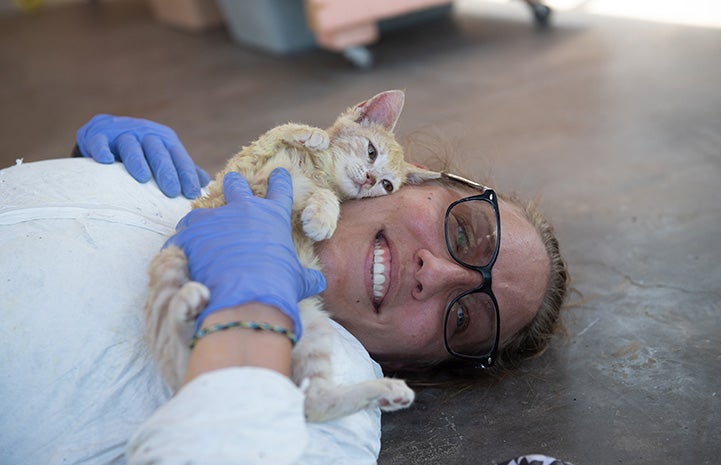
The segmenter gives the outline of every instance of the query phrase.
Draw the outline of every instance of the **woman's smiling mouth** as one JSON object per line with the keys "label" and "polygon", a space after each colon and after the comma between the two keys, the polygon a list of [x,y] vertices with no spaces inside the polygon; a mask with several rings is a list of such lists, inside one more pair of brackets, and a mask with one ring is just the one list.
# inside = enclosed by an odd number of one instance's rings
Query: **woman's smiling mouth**
{"label": "woman's smiling mouth", "polygon": [[373,303],[374,309],[377,313],[382,302],[388,290],[390,281],[389,279],[391,266],[391,257],[388,245],[381,231],[376,236],[374,244],[373,261],[371,271],[371,278],[373,298]]}

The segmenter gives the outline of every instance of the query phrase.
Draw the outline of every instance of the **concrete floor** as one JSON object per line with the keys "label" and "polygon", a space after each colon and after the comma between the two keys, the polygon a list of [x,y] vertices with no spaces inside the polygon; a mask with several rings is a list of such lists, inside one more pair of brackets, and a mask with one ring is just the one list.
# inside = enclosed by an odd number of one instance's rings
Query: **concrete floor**
{"label": "concrete floor", "polygon": [[488,464],[523,453],[547,453],[579,464],[717,464],[721,455],[721,149],[721,29],[689,27],[561,13],[548,33],[535,32],[525,11],[509,18],[458,11],[448,20],[388,34],[373,48],[376,68],[361,73],[337,55],[317,50],[282,59],[233,44],[224,28],[197,35],[176,31],[156,24],[144,4],[133,0],[57,8],[29,16],[0,15],[0,166],[67,155],[73,145],[74,131],[94,113],[103,112],[149,117],[174,127],[198,163],[212,173],[239,147],[272,126],[292,120],[325,126],[345,107],[385,89],[404,88],[408,101],[397,132],[424,142],[411,154],[422,161],[434,149],[450,151],[477,176],[488,176],[499,190],[515,189],[527,197],[542,195],[541,207],[555,223],[574,278],[571,305],[565,315],[567,335],[557,339],[548,353],[500,381],[486,380],[464,390],[422,390],[414,409],[384,416],[382,464]]}

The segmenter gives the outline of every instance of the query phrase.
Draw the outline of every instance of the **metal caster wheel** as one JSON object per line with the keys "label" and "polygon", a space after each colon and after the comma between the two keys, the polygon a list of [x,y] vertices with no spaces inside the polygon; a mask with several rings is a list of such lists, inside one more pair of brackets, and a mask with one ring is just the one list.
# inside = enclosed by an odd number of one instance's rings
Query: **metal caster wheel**
{"label": "metal caster wheel", "polygon": [[533,2],[529,2],[529,6],[530,6],[533,13],[535,22],[538,27],[542,28],[546,28],[549,24],[552,11],[549,7],[540,3]]}
{"label": "metal caster wheel", "polygon": [[365,47],[360,46],[356,47],[350,47],[342,51],[344,57],[350,61],[355,67],[362,69],[370,69],[373,64],[373,54]]}

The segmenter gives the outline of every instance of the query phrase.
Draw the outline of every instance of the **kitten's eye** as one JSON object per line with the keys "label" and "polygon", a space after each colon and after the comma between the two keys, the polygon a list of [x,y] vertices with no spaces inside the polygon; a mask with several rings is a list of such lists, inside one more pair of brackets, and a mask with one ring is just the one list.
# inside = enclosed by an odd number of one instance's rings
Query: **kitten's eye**
{"label": "kitten's eye", "polygon": [[384,179],[383,181],[382,179],[382,185],[385,190],[389,193],[393,192],[393,188],[394,190],[392,183],[389,181]]}
{"label": "kitten's eye", "polygon": [[372,163],[377,157],[377,151],[374,145],[369,141],[368,146],[368,156]]}

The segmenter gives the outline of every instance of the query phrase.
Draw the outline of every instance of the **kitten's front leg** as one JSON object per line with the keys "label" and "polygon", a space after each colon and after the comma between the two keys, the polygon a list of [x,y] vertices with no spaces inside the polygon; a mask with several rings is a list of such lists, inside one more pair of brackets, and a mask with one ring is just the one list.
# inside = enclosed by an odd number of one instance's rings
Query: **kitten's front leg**
{"label": "kitten's front leg", "polygon": [[305,234],[314,241],[321,241],[330,238],[336,228],[340,212],[340,202],[338,196],[328,189],[318,189],[309,196],[305,206],[301,214],[301,220]]}
{"label": "kitten's front leg", "polygon": [[301,146],[299,147],[314,151],[321,151],[327,149],[329,145],[329,137],[326,131],[322,129],[306,125],[302,125],[293,123],[289,123],[275,128],[276,133],[282,140],[290,145]]}

